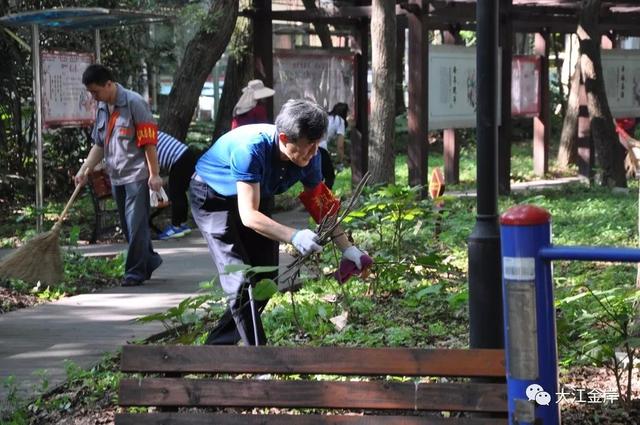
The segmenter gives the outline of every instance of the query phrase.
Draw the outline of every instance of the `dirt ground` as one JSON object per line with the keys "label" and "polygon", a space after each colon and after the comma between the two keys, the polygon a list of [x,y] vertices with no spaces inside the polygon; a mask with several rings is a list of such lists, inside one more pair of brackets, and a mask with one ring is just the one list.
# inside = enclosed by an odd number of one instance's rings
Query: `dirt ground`
{"label": "dirt ground", "polygon": [[37,296],[29,294],[23,294],[0,286],[0,315],[11,311],[34,306],[42,302]]}

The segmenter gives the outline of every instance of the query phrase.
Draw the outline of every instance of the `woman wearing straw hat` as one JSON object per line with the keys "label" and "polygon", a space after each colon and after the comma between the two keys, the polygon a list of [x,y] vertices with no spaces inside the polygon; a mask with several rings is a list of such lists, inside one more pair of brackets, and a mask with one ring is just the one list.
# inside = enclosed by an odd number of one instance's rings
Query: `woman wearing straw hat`
{"label": "woman wearing straw hat", "polygon": [[268,121],[266,106],[262,100],[263,99],[273,96],[275,92],[273,89],[264,86],[264,84],[259,78],[248,82],[247,87],[243,88],[243,94],[235,106],[233,112],[233,116],[231,128],[234,129],[240,126],[250,124],[267,123]]}

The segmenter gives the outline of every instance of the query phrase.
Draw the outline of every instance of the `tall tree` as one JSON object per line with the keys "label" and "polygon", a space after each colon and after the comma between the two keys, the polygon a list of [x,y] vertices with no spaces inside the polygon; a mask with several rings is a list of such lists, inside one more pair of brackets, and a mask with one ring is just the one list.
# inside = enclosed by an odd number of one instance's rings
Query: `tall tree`
{"label": "tall tree", "polygon": [[579,60],[576,64],[573,75],[570,81],[569,92],[569,97],[567,103],[561,134],[559,149],[557,157],[558,166],[563,169],[568,168],[569,164],[575,163],[577,159],[578,120],[580,103],[579,96],[581,81],[581,71]]}
{"label": "tall tree", "polygon": [[395,2],[386,0],[373,0],[371,22],[372,60],[371,123],[369,135],[370,142],[369,157],[369,167],[373,183],[395,183],[395,160],[394,150],[395,122],[396,54],[396,27]]}
{"label": "tall tree", "polygon": [[231,129],[232,112],[235,105],[242,93],[242,89],[253,76],[253,60],[251,44],[253,36],[252,24],[250,18],[239,17],[228,50],[228,60],[224,80],[224,85],[219,105],[216,109],[215,126],[212,139],[212,142]]}
{"label": "tall tree", "polygon": [[406,107],[404,97],[405,92],[404,83],[405,55],[405,41],[406,43],[405,31],[407,26],[405,22],[397,22],[396,56],[396,82],[395,87],[396,91],[395,98],[395,115],[400,115],[406,112]]}
{"label": "tall tree", "polygon": [[187,45],[184,56],[174,76],[173,85],[160,119],[159,126],[161,130],[179,139],[184,140],[197,105],[202,88],[213,67],[224,51],[229,42],[235,26],[238,14],[239,0],[215,0],[210,2],[210,7],[198,31]]}
{"label": "tall tree", "polygon": [[601,0],[582,0],[577,33],[580,45],[580,62],[581,74],[586,90],[588,107],[591,125],[591,132],[597,154],[600,171],[599,179],[602,186],[611,186],[626,187],[626,177],[624,167],[624,149],[618,140],[612,116],[606,96],[601,59],[600,45],[601,35],[598,24],[601,6]]}
{"label": "tall tree", "polygon": [[[313,23],[316,32],[321,42],[322,48],[328,49],[333,47],[332,43],[331,34],[329,27],[326,23],[317,22]],[[317,11],[316,0],[302,0],[304,6],[307,11]]]}

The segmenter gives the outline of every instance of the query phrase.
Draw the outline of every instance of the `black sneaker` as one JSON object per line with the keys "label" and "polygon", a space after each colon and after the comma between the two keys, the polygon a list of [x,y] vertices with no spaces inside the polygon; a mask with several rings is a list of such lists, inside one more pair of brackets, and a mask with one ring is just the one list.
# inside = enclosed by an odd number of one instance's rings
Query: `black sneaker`
{"label": "black sneaker", "polygon": [[125,278],[121,284],[122,287],[129,287],[138,286],[142,285],[142,281],[130,278]]}

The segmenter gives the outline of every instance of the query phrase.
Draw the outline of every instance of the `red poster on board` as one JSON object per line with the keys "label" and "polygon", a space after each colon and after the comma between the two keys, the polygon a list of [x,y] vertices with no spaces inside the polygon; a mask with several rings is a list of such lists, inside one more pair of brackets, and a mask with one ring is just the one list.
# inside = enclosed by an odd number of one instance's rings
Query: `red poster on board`
{"label": "red poster on board", "polygon": [[93,54],[87,53],[49,51],[41,53],[41,74],[42,88],[41,92],[43,119],[43,128],[61,127],[66,126],[70,127],[91,125],[95,118],[95,102],[82,83],[82,75],[87,66],[93,63]]}
{"label": "red poster on board", "polygon": [[541,58],[538,56],[513,56],[512,63],[512,80],[511,103],[511,110],[512,116],[527,117],[532,117],[538,115],[540,111],[540,80]]}

